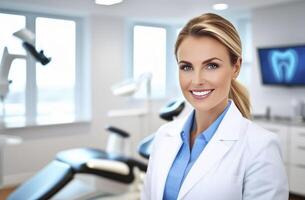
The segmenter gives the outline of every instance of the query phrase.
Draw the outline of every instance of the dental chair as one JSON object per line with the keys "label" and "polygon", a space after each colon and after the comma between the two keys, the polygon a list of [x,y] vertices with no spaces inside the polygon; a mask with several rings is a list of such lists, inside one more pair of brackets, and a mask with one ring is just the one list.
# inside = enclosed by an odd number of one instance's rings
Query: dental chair
{"label": "dental chair", "polygon": [[[132,184],[140,173],[135,173],[135,171],[140,171],[145,172],[147,168],[147,164],[139,160],[133,159],[133,158],[93,148],[76,148],[59,152],[54,160],[41,170],[34,176],[25,182],[14,191],[8,198],[8,200],[42,200],[49,199],[63,188],[73,179],[76,174],[92,174],[100,177],[127,184]],[[166,105],[160,112],[160,117],[168,121],[179,115],[185,106],[184,100],[180,99]],[[138,149],[138,153],[145,158],[149,158],[151,148],[153,139],[153,134],[144,139],[140,144]],[[111,133],[123,138],[129,137],[129,134],[123,130],[111,126],[106,129]]]}
{"label": "dental chair", "polygon": [[[184,99],[180,98],[180,99],[173,101],[171,101],[162,108],[159,113],[159,117],[167,121],[173,121],[175,117],[179,116],[180,114],[183,110],[185,106],[185,104]],[[154,134],[152,134],[148,136],[141,141],[138,147],[138,153],[144,158],[149,159],[149,156],[151,151],[153,138],[154,138]]]}

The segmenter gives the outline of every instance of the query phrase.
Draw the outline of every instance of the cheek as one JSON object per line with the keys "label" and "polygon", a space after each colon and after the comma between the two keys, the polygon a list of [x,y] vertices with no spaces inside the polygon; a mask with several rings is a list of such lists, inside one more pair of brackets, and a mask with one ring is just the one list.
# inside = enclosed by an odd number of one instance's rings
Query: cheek
{"label": "cheek", "polygon": [[225,74],[221,76],[218,76],[216,80],[215,79],[215,83],[219,89],[221,89],[222,92],[228,93],[231,85],[231,79],[232,79],[230,75],[226,74]]}
{"label": "cheek", "polygon": [[231,84],[231,80],[232,78],[229,72],[225,70],[223,71],[219,71],[219,73],[216,73],[209,77],[209,82],[211,83],[220,90],[223,91],[225,91],[229,89]]}
{"label": "cheek", "polygon": [[190,81],[188,77],[189,76],[187,76],[183,73],[179,72],[179,82],[181,89],[183,89],[187,87]]}

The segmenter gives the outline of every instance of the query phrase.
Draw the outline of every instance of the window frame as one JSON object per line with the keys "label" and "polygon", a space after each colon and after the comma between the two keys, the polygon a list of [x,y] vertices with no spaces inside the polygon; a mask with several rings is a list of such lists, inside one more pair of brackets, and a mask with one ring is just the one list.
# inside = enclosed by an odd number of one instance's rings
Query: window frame
{"label": "window frame", "polygon": [[62,20],[72,20],[75,24],[75,74],[74,97],[74,121],[65,121],[53,123],[48,123],[46,122],[38,124],[36,119],[37,117],[37,98],[36,69],[36,63],[32,58],[27,57],[26,62],[26,75],[25,98],[25,124],[10,124],[5,128],[13,128],[45,125],[73,123],[82,122],[86,122],[90,121],[91,117],[91,110],[89,93],[89,76],[90,72],[87,61],[90,56],[82,49],[88,48],[85,42],[86,33],[84,29],[85,23],[84,24],[85,19],[81,17],[77,16],[66,15],[45,13],[37,12],[33,12],[9,9],[4,9],[0,8],[0,13],[7,14],[20,15],[25,17],[25,27],[30,30],[35,34],[36,32],[36,18],[41,17],[57,19]]}
{"label": "window frame", "polygon": [[239,34],[242,44],[242,53],[243,53],[242,57],[243,57],[241,69],[240,73],[237,80],[239,80],[246,88],[250,88],[251,82],[251,68],[253,64],[253,52],[254,50],[252,36],[252,21],[250,17],[248,16],[244,16],[235,20],[235,24],[234,24]]}
{"label": "window frame", "polygon": [[[179,92],[180,94],[179,88],[177,88],[178,78],[178,74],[177,76],[178,70],[176,60],[174,54],[174,45],[176,40],[177,30],[183,26],[179,24],[170,24],[172,25],[161,23],[145,22],[136,20],[132,20],[127,22],[127,39],[125,55],[126,55],[125,59],[125,63],[127,63],[127,67],[125,67],[124,76],[128,79],[133,79],[133,70],[134,70],[133,66],[134,46],[133,48],[134,40],[134,26],[144,26],[160,28],[164,28],[166,31],[166,61],[165,68],[166,66],[165,75],[165,93],[163,97],[158,97],[152,96],[151,99],[159,100],[168,99],[169,96],[176,97]],[[176,74],[174,81],[172,74]]]}

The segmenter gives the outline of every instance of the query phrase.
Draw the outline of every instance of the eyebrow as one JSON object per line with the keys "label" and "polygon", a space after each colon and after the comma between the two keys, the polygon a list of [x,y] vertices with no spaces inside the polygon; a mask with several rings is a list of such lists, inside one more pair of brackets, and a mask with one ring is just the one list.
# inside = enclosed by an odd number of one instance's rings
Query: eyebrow
{"label": "eyebrow", "polygon": [[[205,64],[213,60],[215,60],[215,59],[223,62],[224,61],[216,57],[212,57],[214,58],[210,58],[202,62],[202,64]],[[177,63],[179,64],[183,63],[187,64],[191,64],[191,63],[187,61],[182,60]]]}

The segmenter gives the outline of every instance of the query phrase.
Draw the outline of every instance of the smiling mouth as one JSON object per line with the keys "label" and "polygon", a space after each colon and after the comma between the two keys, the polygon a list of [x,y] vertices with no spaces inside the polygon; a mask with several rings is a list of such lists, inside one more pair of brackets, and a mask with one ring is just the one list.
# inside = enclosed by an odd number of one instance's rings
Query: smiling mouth
{"label": "smiling mouth", "polygon": [[214,90],[215,89],[212,89],[208,90],[191,90],[190,92],[195,99],[203,99],[208,97]]}

